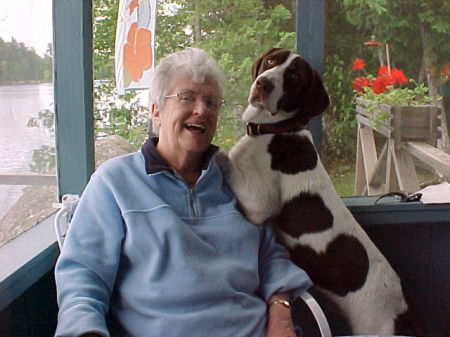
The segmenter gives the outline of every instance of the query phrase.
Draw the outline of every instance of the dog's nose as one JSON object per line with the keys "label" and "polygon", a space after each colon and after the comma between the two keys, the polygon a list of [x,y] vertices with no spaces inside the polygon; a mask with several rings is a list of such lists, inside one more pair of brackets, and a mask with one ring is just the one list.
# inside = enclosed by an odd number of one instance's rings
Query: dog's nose
{"label": "dog's nose", "polygon": [[261,77],[257,79],[256,83],[256,87],[260,90],[263,95],[267,95],[271,93],[272,92],[274,88],[274,84],[268,79],[265,77]]}

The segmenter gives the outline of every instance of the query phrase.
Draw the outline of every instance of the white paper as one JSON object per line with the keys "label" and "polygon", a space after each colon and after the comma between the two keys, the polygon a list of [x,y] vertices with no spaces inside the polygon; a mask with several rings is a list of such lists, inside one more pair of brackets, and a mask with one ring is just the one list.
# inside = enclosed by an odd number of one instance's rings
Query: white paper
{"label": "white paper", "polygon": [[422,193],[421,202],[425,204],[433,204],[450,203],[450,184],[447,182],[443,182],[443,183],[436,185],[429,186],[417,192]]}

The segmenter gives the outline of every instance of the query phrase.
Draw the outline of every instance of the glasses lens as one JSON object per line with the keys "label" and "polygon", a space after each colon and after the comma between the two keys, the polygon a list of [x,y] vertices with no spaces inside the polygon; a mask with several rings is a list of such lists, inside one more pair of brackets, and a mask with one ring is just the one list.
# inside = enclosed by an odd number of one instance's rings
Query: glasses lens
{"label": "glasses lens", "polygon": [[219,100],[217,97],[211,96],[204,96],[206,97],[202,97],[203,101],[207,107],[211,110],[215,110],[214,111],[218,109],[220,105]]}
{"label": "glasses lens", "polygon": [[177,93],[177,96],[180,103],[186,106],[191,106],[195,104],[198,97],[205,104],[208,109],[214,112],[215,112],[220,109],[220,107],[223,101],[219,97],[215,96],[201,96],[196,94],[192,92],[186,91],[188,92],[181,92]]}
{"label": "glasses lens", "polygon": [[177,96],[179,100],[182,104],[185,104],[189,105],[195,103],[196,99],[196,95],[194,93],[186,92],[180,92],[182,93],[178,93]]}

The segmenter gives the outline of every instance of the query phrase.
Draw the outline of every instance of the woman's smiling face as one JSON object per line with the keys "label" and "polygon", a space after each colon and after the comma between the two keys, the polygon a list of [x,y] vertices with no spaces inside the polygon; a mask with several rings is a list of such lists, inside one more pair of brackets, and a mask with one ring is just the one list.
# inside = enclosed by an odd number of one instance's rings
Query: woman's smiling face
{"label": "woman's smiling face", "polygon": [[[170,151],[171,155],[201,154],[209,147],[216,131],[218,116],[218,111],[214,111],[204,102],[209,97],[220,98],[219,91],[217,84],[207,78],[203,83],[196,83],[190,78],[184,78],[183,80],[176,82],[168,92],[168,96],[165,100],[162,108],[157,108],[153,114],[153,118],[159,130],[158,150],[166,151]],[[191,103],[182,102],[178,96],[172,96],[180,93],[186,93],[192,97],[192,95],[196,96],[195,102]]]}

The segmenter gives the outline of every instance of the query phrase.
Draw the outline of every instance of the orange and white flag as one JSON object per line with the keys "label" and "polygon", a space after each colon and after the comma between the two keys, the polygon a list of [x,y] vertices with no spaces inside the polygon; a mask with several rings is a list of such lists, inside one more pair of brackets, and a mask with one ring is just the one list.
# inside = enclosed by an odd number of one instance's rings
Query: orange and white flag
{"label": "orange and white flag", "polygon": [[119,94],[124,94],[126,89],[145,89],[149,87],[154,67],[154,52],[156,9],[156,0],[120,0],[117,25],[115,46],[115,68],[116,84]]}

